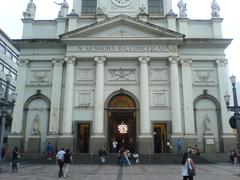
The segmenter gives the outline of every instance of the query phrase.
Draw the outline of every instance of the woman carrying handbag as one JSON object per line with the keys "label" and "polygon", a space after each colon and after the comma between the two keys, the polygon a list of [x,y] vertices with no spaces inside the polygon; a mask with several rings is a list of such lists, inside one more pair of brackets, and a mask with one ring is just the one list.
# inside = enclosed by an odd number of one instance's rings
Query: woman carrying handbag
{"label": "woman carrying handbag", "polygon": [[186,152],[185,152],[182,157],[182,162],[181,160],[182,168],[182,172],[183,180],[193,180],[193,176],[197,175],[195,173],[195,169],[193,161],[190,157],[188,153]]}

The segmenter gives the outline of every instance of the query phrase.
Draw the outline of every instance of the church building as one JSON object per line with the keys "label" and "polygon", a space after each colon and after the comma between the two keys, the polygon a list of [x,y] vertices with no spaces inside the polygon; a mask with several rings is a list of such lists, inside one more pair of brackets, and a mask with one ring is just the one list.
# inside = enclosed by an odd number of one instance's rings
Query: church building
{"label": "church building", "polygon": [[[232,41],[222,37],[220,10],[216,1],[214,0],[211,7],[206,7],[212,10],[210,19],[199,20],[189,19],[187,15],[186,3],[182,0],[175,4],[170,0],[73,0],[73,8],[69,9],[68,0],[64,0],[59,3],[59,13],[57,18],[53,20],[35,20],[36,4],[31,0],[23,14],[23,30],[22,39],[14,40],[20,51],[17,84],[16,89],[18,96],[14,110],[11,134],[8,138],[9,147],[18,146],[25,152],[44,152],[49,141],[56,148],[70,148],[73,152],[88,153],[94,153],[101,147],[105,147],[107,151],[112,152],[112,142],[116,140],[118,149],[125,144],[131,152],[148,153],[163,153],[167,151],[166,145],[168,140],[173,146],[172,152],[176,152],[176,142],[180,139],[185,147],[197,145],[202,152],[227,152],[235,147],[236,138],[228,122],[230,115],[227,111],[224,96],[228,90],[227,62],[224,51]],[[180,12],[173,13],[172,6],[178,6]]]}

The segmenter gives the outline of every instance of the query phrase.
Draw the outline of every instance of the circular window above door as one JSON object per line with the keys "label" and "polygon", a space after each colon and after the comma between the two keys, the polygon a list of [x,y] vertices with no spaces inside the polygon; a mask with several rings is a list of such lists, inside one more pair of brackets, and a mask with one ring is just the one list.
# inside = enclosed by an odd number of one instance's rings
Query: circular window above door
{"label": "circular window above door", "polygon": [[132,1],[133,0],[112,0],[112,2],[116,5],[121,7],[125,7],[129,5]]}

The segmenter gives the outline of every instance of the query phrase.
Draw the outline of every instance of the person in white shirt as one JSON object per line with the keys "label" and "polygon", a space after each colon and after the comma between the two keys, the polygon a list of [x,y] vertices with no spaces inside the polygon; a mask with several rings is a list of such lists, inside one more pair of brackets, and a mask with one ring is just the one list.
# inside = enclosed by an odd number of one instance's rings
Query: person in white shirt
{"label": "person in white shirt", "polygon": [[112,153],[117,153],[117,146],[118,142],[114,139],[114,141],[112,143]]}
{"label": "person in white shirt", "polygon": [[56,159],[59,166],[59,168],[58,177],[62,177],[63,175],[63,170],[64,160],[64,156],[65,152],[63,147],[60,151],[59,150],[56,156]]}
{"label": "person in white shirt", "polygon": [[182,162],[181,160],[182,168],[182,172],[183,180],[193,180],[193,176],[195,175],[189,173],[190,170],[194,170],[195,173],[195,169],[194,164],[192,160],[189,156],[188,152],[185,152],[182,157]]}

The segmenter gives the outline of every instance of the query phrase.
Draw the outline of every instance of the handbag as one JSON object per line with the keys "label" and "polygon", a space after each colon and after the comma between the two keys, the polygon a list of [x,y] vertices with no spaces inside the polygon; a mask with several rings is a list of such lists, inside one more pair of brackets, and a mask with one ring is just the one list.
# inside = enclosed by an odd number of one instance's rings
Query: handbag
{"label": "handbag", "polygon": [[189,163],[188,161],[188,172],[189,176],[196,176],[196,172],[194,168],[190,168]]}

